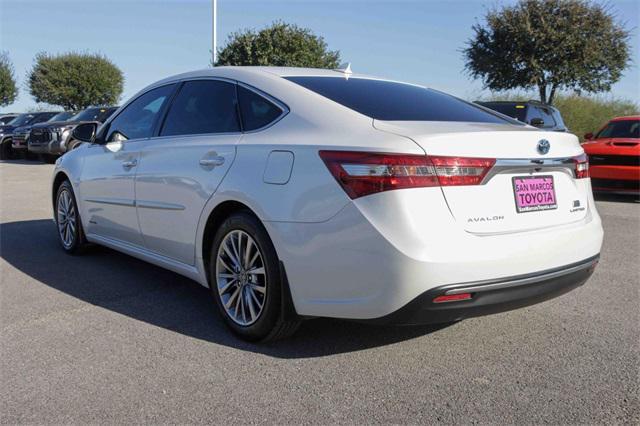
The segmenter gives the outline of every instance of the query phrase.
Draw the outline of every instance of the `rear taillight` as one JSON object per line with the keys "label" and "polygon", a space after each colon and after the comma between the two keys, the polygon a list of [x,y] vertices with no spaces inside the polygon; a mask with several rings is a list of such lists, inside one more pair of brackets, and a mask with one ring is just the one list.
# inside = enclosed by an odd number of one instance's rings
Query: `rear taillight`
{"label": "rear taillight", "polygon": [[320,151],[320,156],[334,177],[352,199],[379,192],[397,189],[440,186],[467,185],[476,185],[481,183],[483,178],[495,163],[495,159],[451,157],[418,155],[339,151]]}
{"label": "rear taillight", "polygon": [[485,176],[494,165],[496,161],[495,159],[481,158],[455,157],[435,156],[429,157],[436,168],[436,172],[441,186],[477,185],[481,183]]}
{"label": "rear taillight", "polygon": [[575,166],[575,171],[576,179],[589,178],[589,166],[588,157],[585,153],[581,155],[573,158]]}

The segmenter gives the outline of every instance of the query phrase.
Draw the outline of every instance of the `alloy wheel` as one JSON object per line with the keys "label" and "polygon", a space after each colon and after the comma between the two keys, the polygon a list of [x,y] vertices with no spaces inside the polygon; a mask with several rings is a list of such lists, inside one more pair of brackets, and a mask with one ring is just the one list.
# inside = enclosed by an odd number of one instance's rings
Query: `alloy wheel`
{"label": "alloy wheel", "polygon": [[216,259],[216,277],[218,294],[227,315],[236,323],[242,326],[248,326],[256,322],[264,310],[267,292],[267,278],[263,256],[254,239],[246,232],[239,230],[231,230],[223,239],[219,247]]}
{"label": "alloy wheel", "polygon": [[57,222],[59,233],[63,246],[68,249],[72,247],[75,241],[76,236],[77,216],[75,207],[72,200],[70,192],[66,189],[63,189],[58,196],[57,209]]}

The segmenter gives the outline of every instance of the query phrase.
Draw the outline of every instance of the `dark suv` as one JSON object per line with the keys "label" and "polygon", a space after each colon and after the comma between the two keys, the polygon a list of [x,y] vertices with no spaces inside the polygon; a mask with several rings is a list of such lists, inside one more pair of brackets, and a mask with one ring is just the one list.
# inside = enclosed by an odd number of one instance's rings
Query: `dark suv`
{"label": "dark suv", "polygon": [[57,120],[66,120],[75,114],[72,112],[61,112],[54,115],[44,122],[32,123],[14,129],[12,137],[12,147],[14,154],[21,153],[23,158],[27,153],[28,141],[30,133],[33,127],[42,124]]}
{"label": "dark suv", "polygon": [[51,156],[57,156],[73,149],[78,143],[70,137],[75,126],[83,122],[103,122],[116,111],[118,107],[90,107],[64,120],[54,120],[34,126],[31,131],[28,143],[28,149],[30,154],[39,154]]}
{"label": "dark suv", "polygon": [[530,125],[546,130],[567,132],[568,130],[558,109],[552,106],[536,101],[531,100],[522,102],[508,101],[476,101],[475,103],[481,105]]}
{"label": "dark suv", "polygon": [[12,140],[14,131],[25,126],[30,126],[34,124],[43,122],[49,120],[59,112],[36,112],[34,113],[25,113],[19,115],[7,124],[0,127],[0,159],[3,160],[14,159],[16,153],[12,147]]}

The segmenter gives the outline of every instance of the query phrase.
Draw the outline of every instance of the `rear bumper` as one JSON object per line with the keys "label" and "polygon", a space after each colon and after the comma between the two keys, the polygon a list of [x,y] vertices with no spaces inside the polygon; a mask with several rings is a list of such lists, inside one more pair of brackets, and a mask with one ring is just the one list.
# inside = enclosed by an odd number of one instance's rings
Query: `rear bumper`
{"label": "rear bumper", "polygon": [[[584,284],[594,271],[599,259],[599,254],[583,261],[562,267],[533,274],[529,274],[501,279],[450,285],[437,287],[425,292],[400,309],[386,316],[369,320],[367,322],[382,324],[412,325],[419,324],[442,323],[507,311],[531,305],[560,296]],[[437,296],[461,294],[470,293],[472,298],[467,300],[439,303],[432,302]]]}

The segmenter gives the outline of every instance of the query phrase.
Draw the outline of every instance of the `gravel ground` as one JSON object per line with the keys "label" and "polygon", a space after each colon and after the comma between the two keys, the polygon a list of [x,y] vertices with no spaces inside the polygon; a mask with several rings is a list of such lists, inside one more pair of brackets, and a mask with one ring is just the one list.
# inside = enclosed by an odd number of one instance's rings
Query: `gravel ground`
{"label": "gravel ground", "polygon": [[269,345],[246,344],[232,337],[217,318],[207,290],[185,278],[99,246],[80,257],[66,256],[59,247],[51,219],[49,185],[52,166],[36,163],[0,162],[0,423],[348,423],[640,423],[640,315],[640,203],[618,198],[598,201],[606,233],[601,262],[593,277],[582,287],[559,298],[521,310],[461,322],[448,327],[377,327],[324,319],[308,321],[292,339]]}

